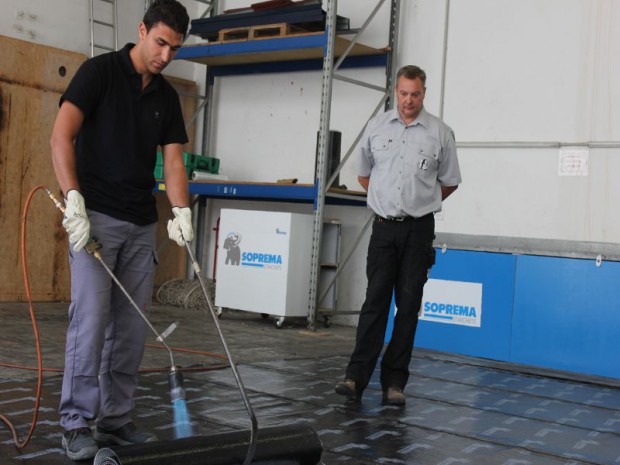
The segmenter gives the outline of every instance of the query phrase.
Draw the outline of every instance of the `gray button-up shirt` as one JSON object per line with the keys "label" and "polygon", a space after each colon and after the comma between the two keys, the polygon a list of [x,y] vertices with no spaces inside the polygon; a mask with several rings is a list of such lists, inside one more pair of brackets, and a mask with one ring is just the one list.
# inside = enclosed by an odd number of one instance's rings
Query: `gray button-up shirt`
{"label": "gray button-up shirt", "polygon": [[461,183],[461,176],[456,151],[455,139],[452,129],[438,118],[430,114],[423,108],[417,118],[406,126],[396,109],[386,112],[371,119],[358,146],[359,158],[359,176],[365,177],[370,176],[367,201],[368,207],[382,217],[421,216],[442,210],[441,186],[455,186]]}

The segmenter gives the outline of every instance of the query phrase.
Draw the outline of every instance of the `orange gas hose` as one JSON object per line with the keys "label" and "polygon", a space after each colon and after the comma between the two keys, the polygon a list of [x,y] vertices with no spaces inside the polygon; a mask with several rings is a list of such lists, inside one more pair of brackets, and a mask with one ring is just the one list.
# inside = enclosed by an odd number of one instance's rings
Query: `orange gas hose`
{"label": "orange gas hose", "polygon": [[35,429],[38,417],[41,394],[43,369],[41,348],[39,334],[30,291],[30,286],[26,261],[26,252],[25,248],[26,240],[26,232],[27,214],[31,200],[37,190],[41,189],[45,189],[45,186],[37,186],[31,190],[27,198],[22,214],[21,229],[21,251],[22,271],[26,293],[29,305],[29,309],[35,341],[37,357],[37,369],[38,373],[36,397],[31,426],[27,435],[23,441],[19,440],[15,427],[6,416],[0,414],[0,418],[8,427],[12,433],[15,446],[19,449],[24,448],[29,442]]}

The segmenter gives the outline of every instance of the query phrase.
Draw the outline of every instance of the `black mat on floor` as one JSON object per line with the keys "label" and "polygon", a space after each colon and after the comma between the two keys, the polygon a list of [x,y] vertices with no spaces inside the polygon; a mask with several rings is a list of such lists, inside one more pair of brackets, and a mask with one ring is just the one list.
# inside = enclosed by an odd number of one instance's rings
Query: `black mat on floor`
{"label": "black mat on floor", "polygon": [[[613,387],[536,376],[428,357],[416,357],[412,363],[412,378],[407,388],[407,405],[403,407],[383,406],[377,380],[373,379],[360,406],[348,407],[333,390],[334,381],[340,378],[346,363],[346,357],[335,356],[321,359],[286,360],[240,365],[239,370],[260,426],[309,424],[318,432],[324,447],[323,464],[402,464],[551,465],[620,464],[620,390]],[[207,435],[225,431],[249,429],[248,417],[230,370],[185,373],[188,408],[195,435]],[[45,377],[39,421],[32,441],[22,452],[16,451],[7,428],[0,426],[0,464],[69,464],[60,446],[61,433],[57,411],[62,377],[54,375]],[[140,375],[134,419],[139,426],[154,432],[164,441],[175,437],[166,373]],[[17,425],[20,438],[27,433],[32,412],[35,390],[35,379],[0,379],[0,412]]]}

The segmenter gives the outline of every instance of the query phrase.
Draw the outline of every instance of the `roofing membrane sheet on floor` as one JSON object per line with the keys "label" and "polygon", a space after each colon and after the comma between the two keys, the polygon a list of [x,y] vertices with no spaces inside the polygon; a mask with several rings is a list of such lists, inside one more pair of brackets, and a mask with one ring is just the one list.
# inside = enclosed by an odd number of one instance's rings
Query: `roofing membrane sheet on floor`
{"label": "roofing membrane sheet on floor", "polygon": [[[321,439],[324,450],[321,463],[446,465],[451,464],[502,465],[571,465],[620,463],[620,387],[612,380],[573,377],[540,371],[525,373],[507,364],[416,350],[411,365],[412,376],[406,389],[407,403],[405,407],[384,406],[376,375],[358,406],[347,406],[334,391],[334,383],[342,378],[354,338],[354,329],[336,326],[313,333],[304,329],[303,323],[291,322],[282,330],[254,314],[225,312],[220,321],[233,354],[260,427],[306,423],[313,427]],[[230,368],[184,373],[188,409],[195,435],[209,435],[227,431],[249,429],[249,420]],[[61,433],[57,411],[62,379],[59,373],[45,373],[38,426],[30,443],[21,453],[13,445],[9,430],[0,423],[0,464],[71,464],[60,447]],[[140,374],[134,420],[140,427],[156,433],[161,440],[171,440],[175,433],[166,372],[150,371]],[[34,374],[0,368],[0,411],[16,425],[21,438],[28,432],[36,386]],[[152,318],[157,328],[172,319],[195,321],[176,339],[199,350],[217,350],[217,338],[199,311],[155,305]],[[11,330],[0,354],[1,362],[32,363],[31,349],[25,343],[29,320],[0,308],[0,316]],[[64,314],[57,309],[43,312],[51,364],[62,359]],[[165,366],[165,352],[147,350],[143,367]],[[205,361],[182,355],[177,363],[184,366],[220,363],[220,359]],[[18,343],[20,327],[22,347]]]}

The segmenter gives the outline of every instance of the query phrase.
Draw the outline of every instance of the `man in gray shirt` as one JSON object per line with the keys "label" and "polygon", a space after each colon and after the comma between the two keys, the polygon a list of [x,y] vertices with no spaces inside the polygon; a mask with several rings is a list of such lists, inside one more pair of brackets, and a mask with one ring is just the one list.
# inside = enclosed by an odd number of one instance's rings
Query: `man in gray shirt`
{"label": "man in gray shirt", "polygon": [[355,347],[346,370],[345,379],[336,385],[336,392],[347,397],[349,403],[359,402],[372,374],[383,346],[393,291],[397,310],[392,337],[382,358],[380,380],[385,404],[405,405],[404,389],[409,377],[409,367],[423,291],[429,271],[435,261],[434,238],[434,213],[440,211],[442,202],[457,189],[461,179],[453,131],[442,121],[424,110],[426,73],[421,69],[410,65],[399,69],[396,88],[397,108],[369,120],[358,149],[360,162],[358,180],[368,193],[367,204],[375,215],[367,256],[367,270],[368,286],[358,323]]}

